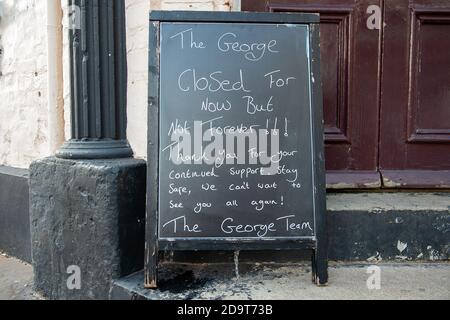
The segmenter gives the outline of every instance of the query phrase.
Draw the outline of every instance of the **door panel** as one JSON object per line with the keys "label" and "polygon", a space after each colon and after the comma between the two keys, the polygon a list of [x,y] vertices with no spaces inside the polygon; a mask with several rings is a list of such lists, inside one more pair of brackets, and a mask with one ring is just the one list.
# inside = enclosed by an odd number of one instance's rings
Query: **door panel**
{"label": "door panel", "polygon": [[450,187],[450,181],[450,2],[446,0],[397,0],[395,1],[385,1],[384,13],[386,25],[384,31],[383,69],[381,99],[380,156],[380,167],[386,187]]}
{"label": "door panel", "polygon": [[[317,12],[321,14],[322,73],[324,98],[327,181],[328,187],[351,188],[383,187],[388,188],[450,188],[450,0],[290,0],[264,1],[242,0],[243,11],[288,11]],[[382,31],[368,29],[365,24],[369,16],[366,11],[371,4],[382,7],[384,27]],[[378,170],[384,179],[380,184]]]}
{"label": "door panel", "polygon": [[324,101],[327,183],[329,188],[376,188],[381,186],[380,177],[377,171],[378,154],[379,84],[380,61],[379,57],[381,36],[379,30],[369,30],[366,26],[367,15],[366,10],[370,4],[380,4],[380,0],[320,0],[316,1],[298,0],[288,0],[264,1],[242,0],[242,11],[311,12],[321,13],[321,30],[322,74]]}

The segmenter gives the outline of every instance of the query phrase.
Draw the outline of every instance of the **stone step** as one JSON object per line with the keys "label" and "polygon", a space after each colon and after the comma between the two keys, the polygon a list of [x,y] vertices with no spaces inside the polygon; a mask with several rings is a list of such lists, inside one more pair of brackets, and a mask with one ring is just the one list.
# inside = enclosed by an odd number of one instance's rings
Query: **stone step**
{"label": "stone step", "polygon": [[329,234],[329,256],[331,260],[354,261],[375,261],[390,260],[429,261],[448,260],[450,247],[450,193],[397,193],[346,193],[328,195],[327,205],[329,214],[328,226]]}
{"label": "stone step", "polygon": [[286,264],[280,265],[246,264],[240,265],[239,277],[236,276],[234,266],[229,264],[221,264],[212,266],[200,265],[175,265],[162,267],[160,286],[158,290],[147,290],[143,288],[144,274],[140,272],[119,280],[115,282],[110,293],[110,300],[224,300],[230,299],[243,300],[295,300],[327,299],[334,300],[351,299],[362,300],[395,299],[450,299],[450,289],[448,285],[450,278],[450,263],[382,263],[374,265],[369,263],[364,264],[332,263],[329,269],[330,279],[327,287],[317,287],[311,281],[311,270],[309,264]]}

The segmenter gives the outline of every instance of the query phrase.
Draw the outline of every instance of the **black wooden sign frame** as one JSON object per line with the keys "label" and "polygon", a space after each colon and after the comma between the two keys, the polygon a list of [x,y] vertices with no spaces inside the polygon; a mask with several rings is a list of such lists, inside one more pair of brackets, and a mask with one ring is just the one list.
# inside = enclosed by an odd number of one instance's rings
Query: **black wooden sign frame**
{"label": "black wooden sign frame", "polygon": [[[313,282],[319,285],[326,285],[328,281],[328,264],[327,249],[328,245],[326,221],[326,197],[323,130],[323,103],[321,81],[320,56],[320,36],[319,15],[308,13],[267,13],[233,12],[157,11],[153,11],[150,15],[149,46],[149,77],[148,124],[148,163],[146,235],[145,280],[145,288],[157,288],[159,251],[177,251],[218,250],[312,250]],[[159,119],[160,97],[160,26],[162,22],[221,23],[293,24],[309,25],[310,34],[311,76],[315,81],[311,82],[312,88],[313,148],[314,177],[315,185],[313,192],[315,201],[316,236],[309,239],[278,239],[236,240],[228,239],[211,241],[197,240],[178,240],[174,241],[160,240],[158,235],[159,181],[159,149],[160,128]]]}

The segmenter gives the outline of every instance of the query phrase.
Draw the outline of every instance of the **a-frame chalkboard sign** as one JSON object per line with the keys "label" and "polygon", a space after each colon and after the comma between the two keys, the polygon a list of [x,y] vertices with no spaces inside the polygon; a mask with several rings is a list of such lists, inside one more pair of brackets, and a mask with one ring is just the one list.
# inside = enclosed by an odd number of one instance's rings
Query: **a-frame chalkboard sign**
{"label": "a-frame chalkboard sign", "polygon": [[158,252],[170,250],[311,250],[312,254],[314,282],[323,286],[328,280],[322,95],[320,69],[319,14],[269,13],[167,12],[153,11],[150,16],[149,109],[148,150],[148,202],[147,209],[145,286],[149,288],[157,288]]}

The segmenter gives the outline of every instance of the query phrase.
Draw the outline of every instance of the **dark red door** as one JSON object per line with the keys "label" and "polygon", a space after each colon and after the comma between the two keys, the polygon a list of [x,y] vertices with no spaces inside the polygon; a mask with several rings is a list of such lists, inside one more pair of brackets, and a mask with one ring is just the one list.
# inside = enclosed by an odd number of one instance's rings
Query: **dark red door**
{"label": "dark red door", "polygon": [[303,0],[285,0],[265,1],[243,0],[242,5],[242,11],[266,11],[317,12],[321,14],[321,30],[322,72],[324,100],[327,179],[327,185],[334,188],[375,187],[381,187],[378,165],[379,85],[378,77],[380,70],[379,60],[380,42],[380,30],[369,30],[366,26],[366,7],[378,1],[332,0],[307,1]]}
{"label": "dark red door", "polygon": [[380,167],[385,187],[450,187],[450,0],[389,0],[384,3],[384,18],[385,22],[383,48],[383,63],[381,100],[380,155]]}
{"label": "dark red door", "polygon": [[[242,11],[278,11],[317,12],[321,14],[321,29],[322,71],[325,111],[327,180],[328,188],[439,187],[450,187],[450,0],[268,0],[264,1],[242,0]],[[367,23],[373,12],[368,7],[376,5],[379,9],[382,28],[369,28]]]}

